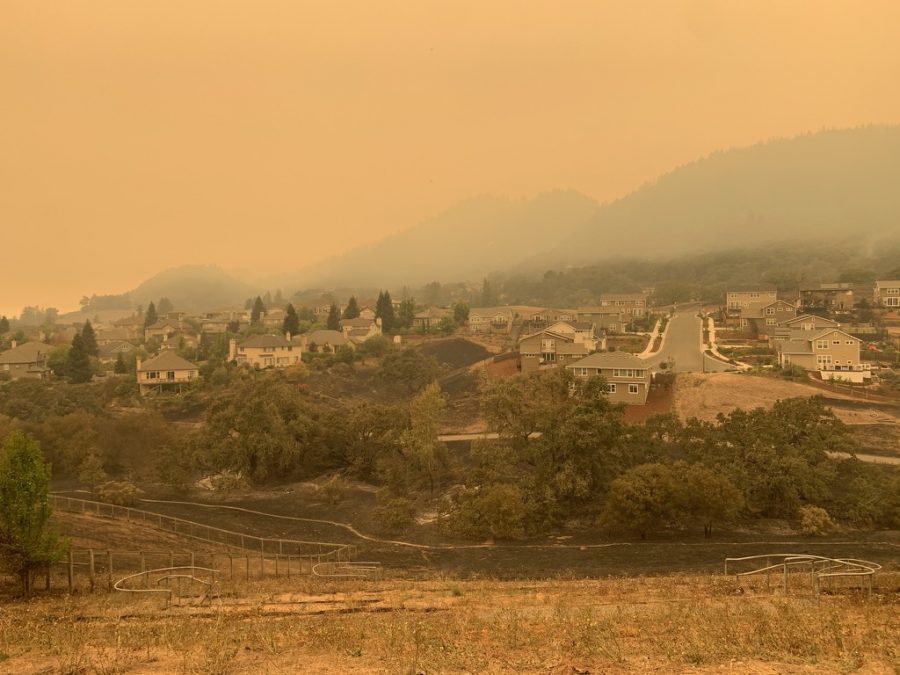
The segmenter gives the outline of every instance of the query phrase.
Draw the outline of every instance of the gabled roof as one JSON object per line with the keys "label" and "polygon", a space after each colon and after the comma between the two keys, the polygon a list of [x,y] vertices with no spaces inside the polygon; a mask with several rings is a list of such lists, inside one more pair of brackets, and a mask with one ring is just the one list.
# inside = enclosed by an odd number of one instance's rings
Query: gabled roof
{"label": "gabled roof", "polygon": [[178,329],[178,322],[166,319],[162,319],[164,320],[159,320],[147,328],[149,330],[155,330],[164,328],[168,326],[169,327],[174,329]]}
{"label": "gabled roof", "polygon": [[292,347],[293,343],[287,340],[284,336],[272,335],[258,335],[252,336],[241,342],[239,346],[245,348],[264,348],[287,347]]}
{"label": "gabled roof", "polygon": [[900,280],[875,280],[875,288],[880,290],[882,288],[891,288],[900,287]]}
{"label": "gabled roof", "polygon": [[591,350],[581,342],[566,342],[556,346],[556,354],[577,355],[587,355]]}
{"label": "gabled roof", "polygon": [[834,320],[818,316],[817,315],[803,314],[781,322],[781,325],[790,326],[793,324],[799,324],[807,322],[811,319],[816,323],[823,323],[837,328],[840,324]]}
{"label": "gabled roof", "polygon": [[554,338],[562,340],[566,342],[574,342],[574,335],[570,334],[565,334],[552,331],[545,329],[520,338],[519,343],[533,338],[546,336],[549,338]]}
{"label": "gabled roof", "polygon": [[507,314],[512,315],[512,309],[509,307],[500,306],[500,307],[471,308],[469,314],[470,318],[474,316],[483,317],[491,317],[499,315],[505,315]]}
{"label": "gabled roof", "polygon": [[126,353],[134,350],[136,348],[129,342],[121,340],[116,340],[103,345],[98,348],[98,355],[101,357],[115,355],[121,353]]}
{"label": "gabled roof", "polygon": [[45,360],[52,347],[44,343],[34,341],[30,341],[16,347],[0,353],[0,364],[21,364],[36,363]]}
{"label": "gabled roof", "polygon": [[642,359],[633,354],[626,352],[617,351],[615,352],[603,352],[592,354],[574,363],[567,366],[567,368],[626,368],[648,369],[647,363]]}
{"label": "gabled roof", "polygon": [[373,325],[375,325],[375,320],[359,317],[360,318],[346,319],[342,319],[340,323],[342,327],[354,329],[358,329],[360,328],[367,329]]}
{"label": "gabled roof", "polygon": [[765,315],[764,310],[769,307],[780,304],[783,304],[795,309],[794,305],[784,300],[778,299],[774,300],[767,300],[754,302],[750,302],[747,307],[741,311],[741,318],[763,318]]}
{"label": "gabled roof", "polygon": [[314,343],[318,345],[328,344],[332,346],[339,346],[347,344],[348,340],[341,332],[333,330],[326,330],[313,331],[302,336],[305,340],[306,344]]}
{"label": "gabled roof", "polygon": [[142,363],[139,369],[140,372],[151,371],[176,370],[198,370],[198,366],[177,355],[173,350],[164,350],[157,356]]}

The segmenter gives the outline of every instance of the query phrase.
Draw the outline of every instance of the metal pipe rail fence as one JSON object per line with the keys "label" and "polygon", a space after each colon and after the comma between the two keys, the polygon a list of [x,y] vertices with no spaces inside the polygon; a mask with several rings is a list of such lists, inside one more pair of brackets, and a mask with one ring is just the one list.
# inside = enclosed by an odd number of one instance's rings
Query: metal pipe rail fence
{"label": "metal pipe rail fence", "polygon": [[[70,549],[65,559],[44,569],[44,588],[49,591],[52,587],[66,588],[71,593],[77,590],[91,592],[115,590],[114,578],[123,575],[141,575],[155,569],[196,568],[204,567],[218,570],[222,580],[248,581],[269,578],[289,578],[315,575],[314,569],[319,565],[354,565],[345,558],[357,555],[356,547],[351,545],[349,551],[335,549],[322,553],[304,554],[224,553],[204,551],[132,551],[105,549]],[[362,563],[366,566],[381,565],[377,563]]]}
{"label": "metal pipe rail fence", "polygon": [[270,555],[318,555],[327,553],[336,555],[338,560],[351,560],[357,548],[353,545],[331,542],[324,542],[279,538],[269,538],[231,531],[179,518],[130,507],[52,494],[50,498],[52,508],[64,511],[121,519],[150,526],[188,538],[197,540]]}
{"label": "metal pipe rail fence", "polygon": [[[195,584],[204,588],[204,592],[199,598],[199,602],[211,601],[213,588],[216,582],[216,574],[219,570],[192,566],[167,567],[143,571],[125,576],[117,581],[113,586],[114,590],[126,593],[136,593],[163,594],[165,598],[165,607],[169,608],[175,601],[180,601],[185,595],[182,581],[187,581],[189,586]],[[150,575],[161,575],[156,580],[156,588],[148,588]],[[134,588],[126,586],[128,582],[139,578],[142,588]],[[196,576],[197,572],[207,572],[209,579],[202,579]],[[172,580],[176,580],[176,587],[172,587]],[[175,574],[187,571],[191,572],[188,574]],[[162,582],[166,582],[166,588],[161,587]]]}
{"label": "metal pipe rail fence", "polygon": [[736,586],[742,578],[765,574],[767,588],[771,588],[771,576],[773,572],[780,574],[782,590],[786,594],[789,589],[789,579],[796,586],[808,577],[810,588],[817,597],[820,593],[823,580],[830,585],[833,580],[842,578],[850,580],[856,578],[860,579],[868,594],[872,594],[876,572],[881,569],[881,565],[870,561],[847,558],[832,558],[810,554],[780,553],[776,554],[763,554],[741,557],[725,558],[724,573],[729,575],[729,565],[766,560],[766,565],[747,571],[734,573]]}

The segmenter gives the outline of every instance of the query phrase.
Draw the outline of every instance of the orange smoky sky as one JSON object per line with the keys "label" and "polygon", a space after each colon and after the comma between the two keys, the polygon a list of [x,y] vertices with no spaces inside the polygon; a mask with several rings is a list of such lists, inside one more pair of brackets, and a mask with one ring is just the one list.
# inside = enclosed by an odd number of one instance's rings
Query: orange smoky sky
{"label": "orange smoky sky", "polygon": [[506,1],[310,2],[302,0],[78,0],[0,0],[0,238],[3,272],[0,313],[17,313],[25,303],[72,309],[82,294],[123,292],[163,268],[193,262],[260,274],[294,268],[376,239],[439,212],[459,199],[482,193],[527,196],[550,188],[573,188],[602,201],[614,199],[664,171],[715,150],[832,127],[900,121],[900,3],[809,1]]}

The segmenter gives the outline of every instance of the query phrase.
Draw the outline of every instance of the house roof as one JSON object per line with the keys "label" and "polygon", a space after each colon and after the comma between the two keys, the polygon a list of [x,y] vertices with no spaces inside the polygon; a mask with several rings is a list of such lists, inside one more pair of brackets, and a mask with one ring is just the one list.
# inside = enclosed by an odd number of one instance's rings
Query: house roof
{"label": "house roof", "polygon": [[147,371],[168,370],[197,370],[198,366],[177,355],[174,350],[164,350],[158,355],[141,363],[139,371],[143,372]]}
{"label": "house roof", "polygon": [[375,320],[359,317],[360,318],[344,319],[340,322],[342,327],[354,329],[367,329],[375,324]]}
{"label": "house roof", "polygon": [[0,353],[0,364],[21,364],[36,363],[44,360],[52,348],[50,345],[35,341],[30,341],[16,347]]}
{"label": "house roof", "polygon": [[263,348],[286,347],[292,347],[294,342],[288,341],[284,336],[268,335],[258,335],[252,336],[241,342],[239,346],[245,348]]}
{"label": "house roof", "polygon": [[590,351],[587,346],[580,342],[568,342],[556,345],[556,354],[577,355],[587,355]]}
{"label": "house roof", "polygon": [[779,344],[779,351],[785,354],[812,354],[812,345],[811,340],[805,339],[790,339]]}
{"label": "house roof", "polygon": [[545,329],[522,337],[519,341],[520,343],[533,338],[546,336],[550,338],[554,338],[562,340],[566,342],[570,342],[574,341],[574,336],[571,334],[565,334]]}
{"label": "house roof", "polygon": [[126,353],[134,350],[136,348],[129,342],[121,340],[116,340],[103,345],[98,348],[98,353],[100,357],[116,355],[120,353]]}
{"label": "house roof", "polygon": [[470,318],[474,316],[483,317],[491,317],[501,315],[512,315],[512,309],[509,307],[485,307],[483,308],[471,308],[469,314]]}
{"label": "house roof", "polygon": [[890,288],[900,287],[900,280],[875,280],[875,288],[878,289],[891,287]]}
{"label": "house roof", "polygon": [[642,359],[633,354],[626,352],[617,351],[615,352],[603,352],[592,354],[574,363],[567,366],[567,368],[579,367],[582,368],[633,368],[648,369],[647,363]]}
{"label": "house roof", "polygon": [[126,328],[110,328],[110,329],[97,330],[97,338],[105,340],[127,340],[131,338],[134,332]]}
{"label": "house roof", "polygon": [[781,322],[781,325],[787,326],[789,327],[795,324],[807,323],[811,320],[813,320],[815,324],[824,324],[824,326],[837,327],[841,324],[833,320],[815,315],[803,314]]}
{"label": "house roof", "polygon": [[795,307],[786,301],[778,299],[773,301],[767,300],[749,303],[747,307],[742,309],[741,314],[741,318],[763,318],[765,314],[764,310],[769,307],[780,304],[788,305],[793,309]]}
{"label": "house roof", "polygon": [[606,294],[602,294],[600,298],[602,303],[613,301],[622,301],[643,302],[647,298],[641,293],[608,293]]}
{"label": "house roof", "polygon": [[304,335],[306,344],[314,343],[318,345],[327,344],[334,346],[340,346],[348,343],[348,339],[339,331],[325,329],[313,331]]}
{"label": "house roof", "polygon": [[179,328],[177,322],[169,320],[160,320],[146,328],[149,330],[155,330],[164,328],[169,327],[175,329]]}

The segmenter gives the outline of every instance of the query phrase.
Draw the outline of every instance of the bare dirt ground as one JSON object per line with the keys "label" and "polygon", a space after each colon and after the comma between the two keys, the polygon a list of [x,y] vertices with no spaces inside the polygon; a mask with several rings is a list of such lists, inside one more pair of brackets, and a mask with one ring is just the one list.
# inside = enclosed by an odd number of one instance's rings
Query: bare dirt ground
{"label": "bare dirt ground", "polygon": [[430,580],[418,582],[396,581],[323,580],[311,577],[220,585],[218,597],[208,605],[161,609],[157,601],[116,594],[37,597],[32,600],[0,603],[0,673],[289,673],[541,673],[552,675],[595,673],[892,673],[900,666],[897,640],[900,574],[881,573],[871,598],[846,586],[815,600],[800,588],[788,595],[766,589],[762,577],[745,583],[737,594],[734,579],[718,574],[585,581],[559,580],[518,582]]}

